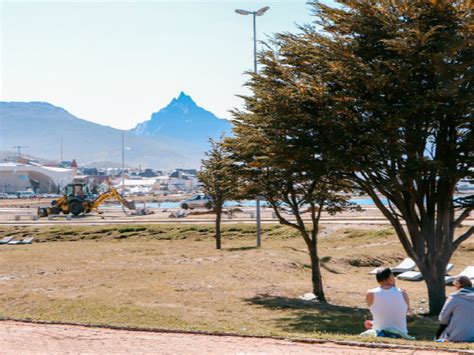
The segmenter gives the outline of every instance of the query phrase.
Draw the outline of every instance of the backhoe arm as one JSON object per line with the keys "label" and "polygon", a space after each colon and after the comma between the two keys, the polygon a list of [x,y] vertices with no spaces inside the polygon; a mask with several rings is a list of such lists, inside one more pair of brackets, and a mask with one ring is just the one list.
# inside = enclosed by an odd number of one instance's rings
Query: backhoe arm
{"label": "backhoe arm", "polygon": [[97,210],[98,207],[106,200],[111,198],[115,198],[117,200],[125,207],[129,209],[135,209],[135,206],[133,202],[130,202],[122,198],[122,197],[115,188],[111,188],[110,190],[106,192],[101,194],[93,201],[92,208],[93,210]]}

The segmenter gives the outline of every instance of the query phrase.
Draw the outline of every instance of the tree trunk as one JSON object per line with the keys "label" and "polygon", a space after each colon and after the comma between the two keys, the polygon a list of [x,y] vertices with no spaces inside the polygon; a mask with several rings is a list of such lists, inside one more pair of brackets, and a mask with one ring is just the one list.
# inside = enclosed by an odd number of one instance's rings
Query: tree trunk
{"label": "tree trunk", "polygon": [[311,262],[312,275],[312,279],[313,293],[317,298],[319,302],[325,303],[327,302],[324,293],[322,280],[320,267],[319,258],[317,253],[317,249],[312,246],[309,250]]}
{"label": "tree trunk", "polygon": [[445,302],[446,297],[445,282],[444,278],[446,273],[445,273],[447,262],[439,261],[433,265],[433,263],[426,262],[420,269],[422,272],[425,282],[427,286],[429,302],[429,314],[435,316],[439,314]]}
{"label": "tree trunk", "polygon": [[[405,210],[402,218],[407,224],[406,230],[402,225],[398,217],[383,204],[375,191],[367,183],[363,183],[359,186],[369,194],[379,209],[391,223],[397,234],[407,255],[415,260],[427,286],[429,302],[429,314],[435,316],[439,314],[444,304],[446,296],[445,283],[446,267],[457,246],[453,245],[454,230],[456,226],[454,222],[454,211],[452,203],[453,193],[449,194],[443,197],[448,202],[443,205],[436,205],[433,200],[425,209],[425,215],[418,216],[415,209],[411,211]],[[402,197],[399,201],[389,198],[390,194],[386,190],[383,194],[400,210],[399,206],[403,206]],[[466,234],[462,241],[470,236]]]}
{"label": "tree trunk", "polygon": [[445,302],[446,296],[445,288],[444,275],[441,279],[436,277],[430,280],[426,280],[427,287],[428,291],[429,305],[429,314],[435,316],[439,314]]}
{"label": "tree trunk", "polygon": [[221,249],[221,220],[222,210],[220,207],[216,207],[216,211],[215,230],[215,235],[216,245],[216,249]]}

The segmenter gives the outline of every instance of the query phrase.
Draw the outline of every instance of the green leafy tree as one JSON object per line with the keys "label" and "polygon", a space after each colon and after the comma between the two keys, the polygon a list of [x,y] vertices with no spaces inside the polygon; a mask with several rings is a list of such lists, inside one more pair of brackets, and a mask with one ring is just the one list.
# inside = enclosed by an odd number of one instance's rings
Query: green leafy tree
{"label": "green leafy tree", "polygon": [[215,225],[215,234],[216,248],[221,250],[221,222],[224,203],[227,201],[237,197],[238,189],[238,182],[235,170],[234,162],[229,154],[223,147],[221,143],[210,139],[211,149],[206,153],[207,159],[202,160],[202,167],[198,174],[198,178],[202,185],[203,192],[212,198],[213,207],[216,214]]}
{"label": "green leafy tree", "polygon": [[[447,264],[457,248],[474,233],[474,227],[468,228],[456,237],[456,231],[473,210],[472,198],[456,204],[456,184],[462,179],[472,179],[474,137],[472,130],[474,54],[472,24],[472,3],[467,0],[339,0],[340,7],[334,8],[312,1],[316,21],[314,25],[301,26],[299,34],[286,33],[275,36],[273,47],[262,53],[261,60],[267,80],[255,75],[251,88],[255,88],[255,97],[248,106],[250,111],[280,102],[287,108],[286,117],[296,117],[298,130],[312,133],[311,140],[320,146],[320,155],[333,162],[335,167],[354,185],[369,195],[394,228],[403,247],[421,271],[428,288],[430,313],[439,313],[445,299],[444,277]],[[263,120],[273,113],[262,113]],[[385,205],[382,196],[389,202]]]}
{"label": "green leafy tree", "polygon": [[280,223],[295,228],[299,232],[307,246],[311,262],[313,291],[319,302],[326,302],[320,268],[320,259],[318,253],[318,243],[319,223],[323,210],[333,214],[350,207],[348,194],[341,193],[341,186],[345,183],[331,161],[325,158],[321,153],[321,147],[316,138],[319,133],[318,129],[307,130],[308,115],[302,112],[294,113],[293,108],[285,98],[291,96],[294,88],[286,85],[278,79],[284,77],[284,69],[277,60],[264,60],[265,65],[260,75],[254,77],[249,84],[255,96],[244,97],[247,111],[234,111],[234,137],[228,139],[224,142],[238,165],[237,172],[242,185],[245,186],[247,196],[261,195],[272,207]]}

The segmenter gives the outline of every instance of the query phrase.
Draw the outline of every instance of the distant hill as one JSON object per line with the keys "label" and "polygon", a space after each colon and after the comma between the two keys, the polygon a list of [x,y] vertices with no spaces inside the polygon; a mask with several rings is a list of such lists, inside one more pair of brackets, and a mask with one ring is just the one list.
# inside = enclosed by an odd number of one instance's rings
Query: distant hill
{"label": "distant hill", "polygon": [[[54,165],[56,164],[60,161],[56,159],[45,159],[41,157],[33,156],[29,154],[24,154],[25,149],[21,151],[21,156],[30,160],[36,161],[40,164],[45,165]],[[17,151],[9,150],[0,150],[0,162],[9,161],[16,159],[18,157],[18,153]],[[0,135],[0,143],[2,138]]]}
{"label": "distant hill", "polygon": [[[47,159],[60,160],[61,138],[63,136],[63,156],[65,160],[77,159],[80,165],[84,165],[88,163],[104,161],[121,162],[121,130],[101,125],[78,118],[62,108],[43,102],[0,102],[0,150],[11,151],[13,146],[21,145],[28,147],[23,149],[22,153]],[[191,144],[169,137],[161,136],[159,140],[126,132],[125,143],[127,148],[125,155],[127,165],[168,169],[178,167],[199,167],[203,152]]]}
{"label": "distant hill", "polygon": [[170,138],[191,144],[204,152],[209,148],[208,137],[219,139],[223,132],[229,136],[232,126],[228,120],[218,118],[212,113],[198,106],[191,97],[182,92],[179,96],[171,101],[166,107],[151,115],[151,119],[139,124],[133,129],[130,132],[138,136],[155,138],[166,137]]}

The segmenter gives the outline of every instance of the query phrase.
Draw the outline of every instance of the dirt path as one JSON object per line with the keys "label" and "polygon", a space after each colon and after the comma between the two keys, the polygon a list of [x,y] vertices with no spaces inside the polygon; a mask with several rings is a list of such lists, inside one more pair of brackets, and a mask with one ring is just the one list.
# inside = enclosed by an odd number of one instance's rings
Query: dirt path
{"label": "dirt path", "polygon": [[330,343],[310,344],[264,338],[245,338],[226,336],[192,335],[188,334],[141,332],[72,326],[35,324],[6,321],[1,321],[0,326],[0,354],[127,354],[260,354],[374,354],[434,354],[438,352],[407,349],[387,349],[360,347],[354,347]]}

